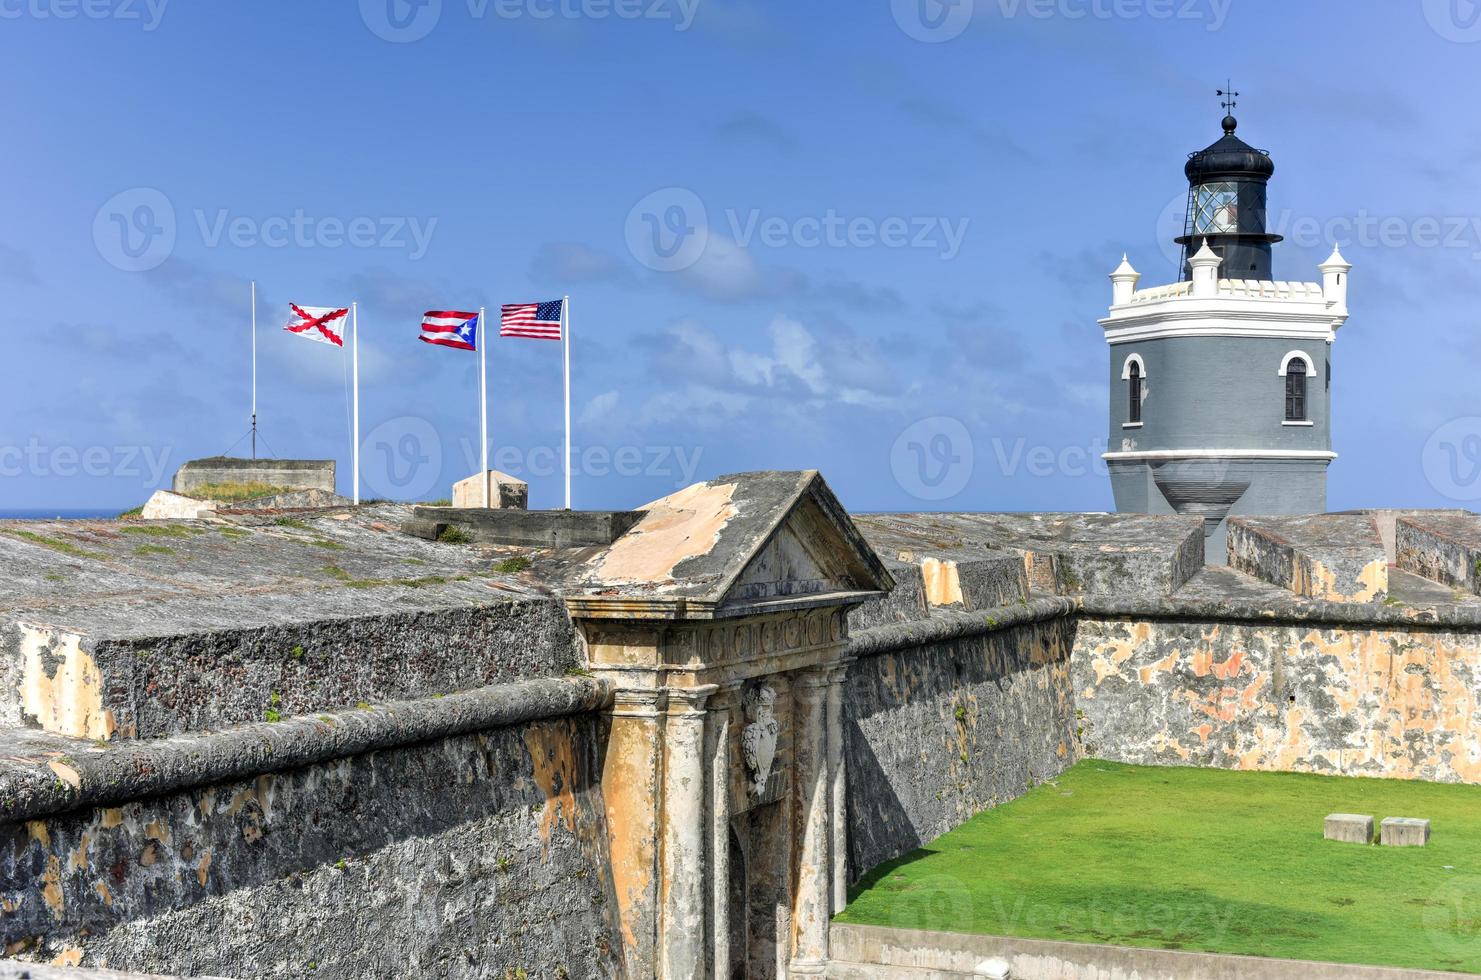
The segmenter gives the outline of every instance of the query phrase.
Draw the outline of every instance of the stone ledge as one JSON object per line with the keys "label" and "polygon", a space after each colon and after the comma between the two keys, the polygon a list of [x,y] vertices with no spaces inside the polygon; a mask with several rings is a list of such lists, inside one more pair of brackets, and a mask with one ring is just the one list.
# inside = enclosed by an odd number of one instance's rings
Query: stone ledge
{"label": "stone ledge", "polygon": [[988,610],[966,612],[938,609],[921,619],[875,625],[852,632],[845,652],[852,657],[868,657],[912,647],[963,639],[1066,616],[1124,619],[1222,621],[1377,629],[1434,629],[1481,630],[1481,606],[1444,606],[1421,609],[1318,601],[1264,602],[1139,597],[1126,599],[1103,596],[1041,598]]}
{"label": "stone ledge", "polygon": [[982,635],[1023,625],[1041,622],[1075,614],[1078,607],[1077,600],[1061,597],[1037,599],[994,609],[974,612],[952,611],[936,611],[927,619],[881,625],[852,634],[846,647],[847,656],[855,658],[876,656],[898,650]]}
{"label": "stone ledge", "polygon": [[1481,595],[1481,517],[1469,514],[1439,514],[1405,515],[1397,519],[1395,532],[1397,563],[1400,568],[1453,588]]}
{"label": "stone ledge", "polygon": [[0,824],[31,820],[84,807],[117,805],[131,800],[280,771],[381,750],[539,720],[599,710],[609,703],[612,691],[605,682],[583,678],[561,678],[493,686],[439,697],[387,703],[366,708],[259,723],[224,731],[165,739],[104,744],[21,729],[0,730]]}
{"label": "stone ledge", "polygon": [[416,507],[412,518],[402,529],[412,536],[436,540],[446,528],[456,527],[470,536],[474,542],[501,545],[560,549],[610,545],[637,524],[644,514],[640,511],[534,511],[507,509]]}
{"label": "stone ledge", "polygon": [[1388,565],[1381,538],[1372,517],[1357,515],[1315,515],[1300,517],[1230,517],[1227,523],[1228,554],[1230,567],[1308,598],[1342,602],[1381,602],[1388,595]]}
{"label": "stone ledge", "polygon": [[[178,978],[154,974],[148,974],[79,967],[64,967],[0,960],[0,980],[178,980]],[[225,980],[225,978],[200,976],[196,980]]]}
{"label": "stone ledge", "polygon": [[975,968],[987,958],[1008,960],[1013,980],[1059,980],[1064,977],[1123,977],[1141,980],[1405,980],[1472,976],[1467,974],[1423,970],[1158,949],[887,928],[834,922],[829,931],[832,958],[826,976],[840,980],[892,980],[899,977],[917,977],[923,980],[969,980],[982,976]]}

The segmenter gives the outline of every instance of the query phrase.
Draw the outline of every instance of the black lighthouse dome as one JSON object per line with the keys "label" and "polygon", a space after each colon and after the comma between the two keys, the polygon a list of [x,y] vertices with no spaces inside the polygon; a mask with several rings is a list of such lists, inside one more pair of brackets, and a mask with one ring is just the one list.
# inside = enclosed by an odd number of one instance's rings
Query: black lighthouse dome
{"label": "black lighthouse dome", "polygon": [[1210,248],[1224,259],[1220,272],[1222,278],[1264,280],[1272,279],[1271,246],[1283,237],[1267,233],[1267,185],[1276,168],[1268,152],[1254,148],[1236,135],[1238,122],[1231,114],[1223,118],[1223,137],[1205,149],[1190,154],[1184,170],[1190,186],[1185,234],[1175,241],[1184,247],[1183,278],[1192,278],[1186,259],[1206,240]]}
{"label": "black lighthouse dome", "polygon": [[1190,154],[1184,171],[1191,185],[1211,179],[1227,177],[1260,179],[1267,180],[1274,174],[1275,166],[1268,152],[1254,148],[1235,135],[1238,123],[1233,115],[1226,115],[1223,121],[1224,137],[1205,149]]}

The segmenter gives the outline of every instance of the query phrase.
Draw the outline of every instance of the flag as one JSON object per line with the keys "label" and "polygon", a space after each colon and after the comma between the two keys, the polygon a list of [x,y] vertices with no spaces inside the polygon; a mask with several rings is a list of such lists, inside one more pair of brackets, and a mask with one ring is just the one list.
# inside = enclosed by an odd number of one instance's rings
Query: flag
{"label": "flag", "polygon": [[428,343],[470,351],[478,349],[478,335],[480,331],[479,315],[475,313],[454,311],[427,311],[422,322],[420,339]]}
{"label": "flag", "polygon": [[561,340],[562,318],[564,299],[547,302],[524,304],[507,304],[502,307],[500,336],[553,340]]}
{"label": "flag", "polygon": [[342,348],[344,344],[342,336],[344,324],[350,312],[349,308],[334,308],[302,307],[291,303],[292,318],[285,328],[288,332],[317,342],[335,345]]}

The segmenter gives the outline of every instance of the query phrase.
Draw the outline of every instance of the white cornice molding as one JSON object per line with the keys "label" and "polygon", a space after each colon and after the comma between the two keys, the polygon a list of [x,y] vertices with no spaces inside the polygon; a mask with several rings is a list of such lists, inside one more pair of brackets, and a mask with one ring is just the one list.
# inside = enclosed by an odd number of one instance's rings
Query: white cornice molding
{"label": "white cornice molding", "polygon": [[1186,459],[1227,459],[1246,460],[1261,459],[1284,460],[1321,460],[1330,461],[1338,458],[1338,454],[1331,451],[1301,450],[1239,450],[1217,449],[1186,449],[1182,450],[1162,450],[1111,452],[1103,453],[1102,458],[1108,461],[1144,461]]}
{"label": "white cornice molding", "polygon": [[1106,328],[1105,337],[1108,344],[1112,344],[1177,337],[1209,337],[1270,338],[1331,343],[1335,341],[1336,329],[1330,324],[1302,328],[1292,325],[1279,326],[1233,325],[1222,323],[1192,325],[1182,322]]}

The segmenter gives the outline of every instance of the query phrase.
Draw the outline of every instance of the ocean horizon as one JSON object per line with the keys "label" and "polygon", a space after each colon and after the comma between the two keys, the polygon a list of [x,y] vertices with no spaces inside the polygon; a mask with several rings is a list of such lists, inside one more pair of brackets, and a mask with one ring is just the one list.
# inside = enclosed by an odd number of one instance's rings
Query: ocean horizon
{"label": "ocean horizon", "polygon": [[117,517],[130,507],[121,506],[110,508],[23,508],[0,510],[0,520],[45,520],[68,519],[72,520],[95,519],[109,519]]}

